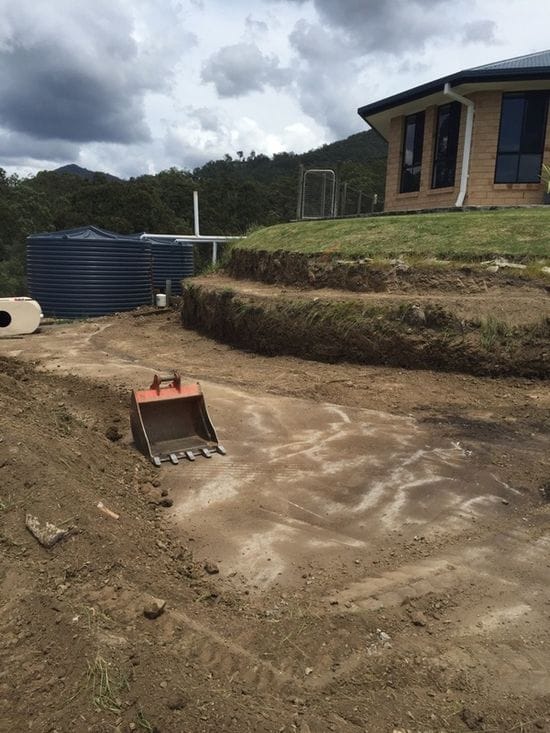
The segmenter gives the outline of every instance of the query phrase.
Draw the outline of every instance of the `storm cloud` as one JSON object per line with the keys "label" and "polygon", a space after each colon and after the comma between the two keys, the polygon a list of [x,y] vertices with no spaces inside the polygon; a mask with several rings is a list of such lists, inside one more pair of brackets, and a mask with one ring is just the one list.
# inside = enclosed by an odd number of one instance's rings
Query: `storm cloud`
{"label": "storm cloud", "polygon": [[[495,62],[494,45],[499,44],[500,59],[543,49],[547,44],[545,4],[531,0],[435,0],[237,0],[69,0],[0,0],[0,165],[13,173],[73,162],[120,175],[137,175],[177,165],[189,168],[214,157],[243,150],[269,154],[283,150],[299,152],[365,129],[356,111],[359,106],[464,67]],[[529,24],[518,24],[517,17],[529,17]]]}
{"label": "storm cloud", "polygon": [[243,42],[221,48],[210,57],[203,66],[201,78],[205,82],[212,82],[221,97],[239,97],[254,91],[260,91],[269,86],[279,89],[289,84],[291,80],[291,73],[289,69],[282,68],[276,55],[263,54],[256,44]]}
{"label": "storm cloud", "polygon": [[70,141],[79,143],[96,142],[134,143],[149,140],[150,132],[144,118],[143,99],[146,92],[159,90],[166,86],[168,71],[163,75],[154,70],[150,49],[145,53],[135,40],[136,29],[131,14],[124,2],[98,0],[94,3],[56,0],[42,6],[24,0],[16,5],[4,2],[0,6],[4,16],[0,31],[0,122],[5,129],[21,132],[32,138]]}

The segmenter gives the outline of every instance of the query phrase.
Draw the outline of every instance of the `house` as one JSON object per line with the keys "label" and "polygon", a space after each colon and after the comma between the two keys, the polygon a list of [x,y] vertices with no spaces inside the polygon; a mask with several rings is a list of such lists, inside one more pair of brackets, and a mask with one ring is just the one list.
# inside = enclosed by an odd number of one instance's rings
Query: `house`
{"label": "house", "polygon": [[540,179],[542,162],[550,163],[550,129],[547,111],[550,92],[550,49],[458,72],[359,108],[359,115],[389,142],[385,199],[385,210],[390,211],[470,206],[509,206],[543,204],[543,189]]}

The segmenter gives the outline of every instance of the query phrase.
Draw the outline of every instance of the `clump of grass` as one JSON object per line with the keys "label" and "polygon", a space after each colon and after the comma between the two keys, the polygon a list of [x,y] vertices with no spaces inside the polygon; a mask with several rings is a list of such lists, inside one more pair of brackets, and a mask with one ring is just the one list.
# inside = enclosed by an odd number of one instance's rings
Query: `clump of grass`
{"label": "clump of grass", "polygon": [[128,689],[128,684],[126,679],[116,668],[111,665],[101,656],[97,655],[93,662],[88,662],[88,670],[87,675],[88,683],[91,688],[93,702],[96,709],[117,714],[121,712],[122,704],[118,695],[124,689]]}
{"label": "clump of grass", "polygon": [[489,316],[486,320],[482,321],[480,328],[480,341],[484,348],[488,350],[492,348],[495,343],[508,339],[512,334],[512,329],[509,324],[496,318],[493,316]]}
{"label": "clump of grass", "polygon": [[7,499],[4,499],[0,497],[0,512],[6,512],[13,508],[15,505],[12,499],[12,495],[9,495]]}
{"label": "clump of grass", "polygon": [[139,710],[137,716],[137,724],[140,728],[148,733],[155,733],[155,728],[150,722],[143,714],[142,710]]}

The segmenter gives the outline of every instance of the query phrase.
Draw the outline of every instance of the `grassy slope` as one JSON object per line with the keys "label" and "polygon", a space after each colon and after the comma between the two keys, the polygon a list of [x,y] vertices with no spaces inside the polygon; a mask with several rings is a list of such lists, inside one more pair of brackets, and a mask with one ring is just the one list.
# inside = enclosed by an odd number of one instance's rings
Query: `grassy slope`
{"label": "grassy slope", "polygon": [[550,259],[550,208],[544,209],[445,213],[380,217],[348,220],[316,221],[289,223],[255,231],[237,246],[245,248],[272,251],[283,249],[310,254],[329,252],[342,256],[358,257],[363,256],[380,257],[406,255],[467,260],[488,259],[496,255],[519,259]]}

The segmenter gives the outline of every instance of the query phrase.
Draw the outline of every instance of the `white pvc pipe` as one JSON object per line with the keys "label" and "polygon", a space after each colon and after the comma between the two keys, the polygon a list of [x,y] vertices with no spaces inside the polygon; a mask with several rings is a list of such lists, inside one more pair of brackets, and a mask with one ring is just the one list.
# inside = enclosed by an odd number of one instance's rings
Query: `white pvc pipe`
{"label": "white pvc pipe", "polygon": [[199,202],[198,191],[194,190],[193,193],[194,222],[194,232],[196,236],[200,236],[199,217]]}
{"label": "white pvc pipe", "polygon": [[475,106],[473,101],[453,91],[449,83],[445,83],[444,90],[444,94],[454,99],[467,107],[467,112],[462,165],[460,188],[455,204],[456,208],[463,206],[467,190],[469,174],[469,170],[473,130],[473,125]]}
{"label": "white pvc pipe", "polygon": [[149,233],[145,232],[140,235],[140,239],[154,238],[155,239],[167,239],[177,241],[185,241],[224,242],[232,240],[245,239],[245,236],[230,236],[208,235],[198,235],[176,234],[163,234]]}

